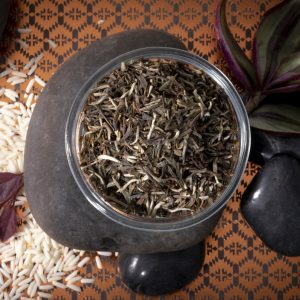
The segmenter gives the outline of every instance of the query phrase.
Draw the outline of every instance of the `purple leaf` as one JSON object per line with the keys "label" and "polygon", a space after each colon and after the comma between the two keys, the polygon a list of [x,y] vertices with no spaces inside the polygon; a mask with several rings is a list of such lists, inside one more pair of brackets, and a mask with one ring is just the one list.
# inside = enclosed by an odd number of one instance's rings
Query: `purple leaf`
{"label": "purple leaf", "polygon": [[15,210],[14,206],[4,206],[3,210],[0,216],[0,240],[4,242],[7,240],[16,233],[17,229],[17,219]]}
{"label": "purple leaf", "polygon": [[297,28],[299,27],[300,13],[300,0],[291,0],[289,1],[284,1],[267,12],[264,16],[257,31],[254,42],[253,53],[254,61],[259,81],[261,85],[270,81],[270,77],[274,74],[274,70],[283,58],[290,53],[294,52],[300,40],[298,36]]}
{"label": "purple leaf", "polygon": [[14,201],[15,198],[17,194],[23,185],[23,176],[22,174],[4,173],[0,173],[0,207],[5,204],[5,203]]}
{"label": "purple leaf", "polygon": [[216,33],[220,48],[224,56],[227,61],[231,71],[234,77],[246,88],[251,91],[252,90],[256,80],[255,77],[255,71],[253,66],[251,62],[247,57],[243,51],[239,46],[232,35],[227,24],[226,17],[226,0],[222,0],[217,8],[215,21]]}
{"label": "purple leaf", "polygon": [[251,126],[257,128],[269,131],[280,133],[287,133],[300,134],[300,105],[295,105],[279,103],[274,104],[276,105],[269,104],[265,104],[261,106],[252,112],[249,118]]}
{"label": "purple leaf", "polygon": [[300,68],[298,72],[292,72],[286,73],[279,77],[275,79],[269,84],[267,85],[265,89],[268,90],[270,90],[277,87],[283,87],[289,85],[295,80],[300,79]]}
{"label": "purple leaf", "polygon": [[289,93],[293,92],[300,91],[300,81],[296,81],[294,82],[290,82],[289,85],[284,85],[280,87],[273,87],[269,89],[264,91],[264,94],[284,93]]}

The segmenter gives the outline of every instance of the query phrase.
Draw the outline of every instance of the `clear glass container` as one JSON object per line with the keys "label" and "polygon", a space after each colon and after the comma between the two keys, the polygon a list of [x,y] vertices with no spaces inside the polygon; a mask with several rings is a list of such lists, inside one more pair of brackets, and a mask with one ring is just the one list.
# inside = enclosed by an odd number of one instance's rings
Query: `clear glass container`
{"label": "clear glass container", "polygon": [[[71,171],[78,186],[85,197],[86,200],[104,215],[125,228],[146,232],[177,232],[183,231],[185,236],[188,228],[196,230],[200,228],[199,240],[209,235],[219,219],[221,211],[237,188],[242,177],[248,160],[250,145],[250,129],[247,114],[241,99],[238,93],[228,78],[217,68],[202,58],[186,51],[173,48],[163,47],[149,47],[135,50],[124,54],[108,62],[100,68],[90,77],[77,95],[72,106],[67,122],[65,133],[65,145],[67,158]],[[184,63],[189,64],[206,72],[224,91],[227,94],[235,113],[238,127],[237,129],[239,148],[234,170],[230,181],[219,198],[214,201],[211,205],[202,211],[191,216],[185,217],[148,218],[130,215],[118,210],[106,202],[104,196],[97,193],[87,181],[80,167],[78,155],[78,143],[80,131],[79,120],[80,114],[91,90],[101,78],[110,73],[115,69],[120,67],[121,62],[129,63],[140,58],[160,58],[178,61]]]}

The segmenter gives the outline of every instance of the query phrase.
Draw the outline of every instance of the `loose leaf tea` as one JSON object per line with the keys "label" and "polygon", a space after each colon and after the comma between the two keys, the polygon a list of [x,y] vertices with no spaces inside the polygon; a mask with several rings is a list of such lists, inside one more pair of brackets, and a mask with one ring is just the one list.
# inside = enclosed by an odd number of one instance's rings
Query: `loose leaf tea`
{"label": "loose leaf tea", "polygon": [[122,63],[120,67],[102,79],[91,91],[80,117],[79,154],[81,168],[91,186],[113,206],[128,214],[150,217],[166,217],[174,215],[190,215],[207,207],[220,195],[230,180],[238,151],[237,126],[235,115],[224,91],[204,72],[189,65],[169,60],[159,59],[140,59],[126,64]]}
{"label": "loose leaf tea", "polygon": [[16,231],[17,227],[17,219],[15,210],[14,205],[15,199],[19,191],[23,185],[23,174],[16,174],[10,173],[4,172],[6,173],[0,173],[0,240],[5,241],[11,237]]}

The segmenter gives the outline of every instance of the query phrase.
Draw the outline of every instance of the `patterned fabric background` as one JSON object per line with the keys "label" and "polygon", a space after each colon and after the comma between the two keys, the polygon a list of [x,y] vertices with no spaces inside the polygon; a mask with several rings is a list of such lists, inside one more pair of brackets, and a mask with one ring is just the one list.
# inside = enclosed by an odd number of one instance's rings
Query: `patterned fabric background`
{"label": "patterned fabric background", "polygon": [[[36,73],[44,80],[48,80],[62,63],[79,50],[96,40],[115,33],[136,28],[146,28],[161,29],[177,36],[183,41],[191,52],[201,55],[228,73],[217,46],[214,31],[214,12],[218,1],[212,0],[203,1],[165,0],[125,0],[121,1],[107,0],[23,0],[19,2],[20,11],[18,27],[30,27],[34,31],[22,37],[30,47],[22,50],[17,43],[12,45],[6,56],[15,61],[18,67],[26,63],[31,55],[43,52],[46,53]],[[207,239],[205,264],[196,280],[176,293],[156,298],[176,300],[186,299],[300,299],[300,258],[289,258],[275,253],[267,248],[248,226],[239,211],[239,206],[242,193],[257,171],[257,166],[250,163],[239,188],[225,210],[223,216],[213,234]],[[94,285],[84,287],[83,292],[79,294],[59,289],[54,290],[54,299],[153,299],[132,293],[121,281],[117,271],[117,263],[115,258],[107,258],[103,260],[104,269],[99,271],[92,263],[82,270],[83,274],[94,275],[97,279]],[[265,11],[280,1],[274,0],[231,0],[228,5],[228,14],[231,28],[243,49],[249,54],[253,37],[259,21]],[[53,49],[43,40],[49,38],[57,44],[57,48]]]}

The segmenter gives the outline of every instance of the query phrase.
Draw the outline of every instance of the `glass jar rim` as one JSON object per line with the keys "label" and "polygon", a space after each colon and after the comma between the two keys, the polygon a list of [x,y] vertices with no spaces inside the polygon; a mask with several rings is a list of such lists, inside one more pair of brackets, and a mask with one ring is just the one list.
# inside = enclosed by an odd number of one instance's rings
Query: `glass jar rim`
{"label": "glass jar rim", "polygon": [[[183,229],[196,225],[211,217],[223,208],[237,188],[246,167],[250,150],[250,126],[246,110],[238,93],[229,79],[216,67],[204,59],[200,57],[183,50],[167,47],[149,47],[145,48],[140,48],[123,54],[115,58],[99,68],[85,83],[77,94],[72,105],[66,124],[65,135],[65,146],[68,163],[72,174],[77,184],[84,196],[96,209],[115,222],[131,228],[149,231],[171,231]],[[202,211],[190,216],[182,218],[148,218],[126,214],[119,211],[107,203],[103,197],[92,188],[85,178],[79,164],[76,145],[79,117],[85,103],[92,87],[104,76],[120,66],[121,62],[129,62],[141,58],[157,58],[173,60],[188,64],[202,70],[214,80],[224,91],[227,95],[232,107],[235,112],[238,126],[239,148],[239,152],[234,171],[229,183],[218,199]]]}

